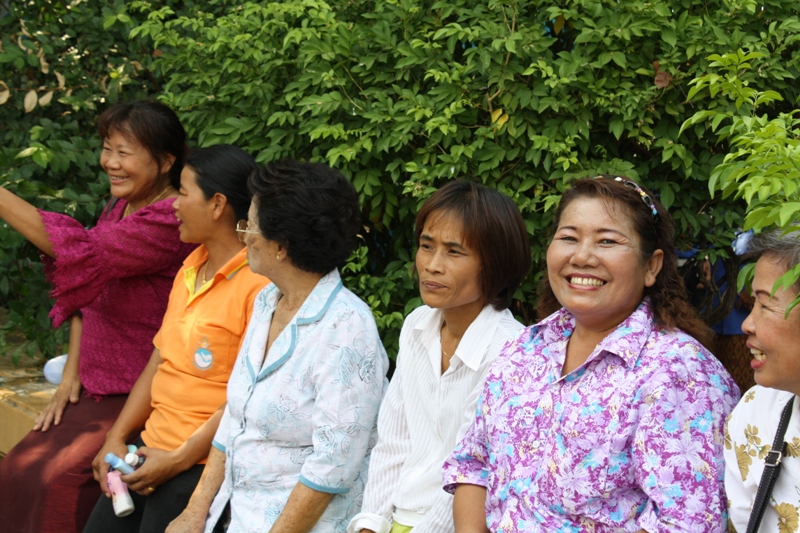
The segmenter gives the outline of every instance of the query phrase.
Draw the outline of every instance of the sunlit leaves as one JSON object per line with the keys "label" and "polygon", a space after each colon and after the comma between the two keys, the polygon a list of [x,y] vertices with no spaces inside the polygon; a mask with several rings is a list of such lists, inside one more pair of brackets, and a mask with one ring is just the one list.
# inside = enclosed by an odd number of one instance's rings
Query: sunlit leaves
{"label": "sunlit leaves", "polygon": [[[743,200],[747,206],[744,228],[759,231],[773,227],[788,228],[800,223],[800,109],[768,113],[771,106],[785,99],[775,90],[753,88],[749,82],[753,71],[767,60],[767,54],[740,51],[711,57],[716,71],[693,80],[692,97],[708,89],[708,95],[716,99],[718,111],[707,110],[697,113],[685,122],[684,127],[711,121],[711,130],[719,132],[719,139],[729,142],[730,150],[710,174],[709,187],[712,193],[719,192],[722,196]],[[786,287],[800,279],[800,269],[793,269],[780,280]],[[740,284],[745,283],[752,271],[748,270],[744,277],[740,276]],[[723,105],[733,101],[734,107]]]}

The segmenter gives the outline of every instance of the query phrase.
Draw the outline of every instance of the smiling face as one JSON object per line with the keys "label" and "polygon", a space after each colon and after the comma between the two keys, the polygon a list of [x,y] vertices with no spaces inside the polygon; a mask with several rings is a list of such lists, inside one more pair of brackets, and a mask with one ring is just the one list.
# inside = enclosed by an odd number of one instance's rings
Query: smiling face
{"label": "smiling face", "polygon": [[125,136],[118,130],[112,130],[107,138],[103,142],[103,147],[100,159],[101,166],[110,178],[110,191],[112,195],[125,200],[132,204],[139,204],[146,203],[148,198],[158,194],[158,185],[163,181],[162,177],[169,169],[173,160],[165,161],[165,169],[161,169],[144,146],[131,135]]}
{"label": "smiling face", "polygon": [[420,294],[425,304],[431,307],[477,315],[485,304],[480,280],[481,264],[477,250],[472,249],[465,243],[462,224],[457,218],[447,213],[436,212],[428,216],[420,236],[420,240],[415,262],[419,278]]}
{"label": "smiling face", "polygon": [[208,201],[196,181],[196,174],[191,167],[185,166],[181,174],[181,185],[178,196],[173,203],[173,207],[176,211],[176,217],[182,222],[179,228],[181,242],[192,243],[203,243],[212,230],[213,214],[214,209],[213,198]]}
{"label": "smiling face", "polygon": [[643,260],[639,238],[622,204],[597,198],[578,197],[564,208],[554,238],[547,251],[547,269],[550,286],[561,305],[576,317],[576,325],[598,331],[608,331],[614,329],[633,312],[642,300],[645,288],[653,285],[662,266],[663,253],[658,249],[648,261]]}
{"label": "smiling face", "polygon": [[752,286],[755,299],[752,311],[742,325],[742,329],[748,336],[747,346],[751,349],[754,358],[751,362],[756,383],[762,386],[800,394],[800,306],[796,306],[786,318],[785,311],[797,294],[792,289],[786,290],[780,289],[771,297],[773,286],[776,280],[787,271],[786,267],[770,255],[763,255],[756,263],[754,280]]}

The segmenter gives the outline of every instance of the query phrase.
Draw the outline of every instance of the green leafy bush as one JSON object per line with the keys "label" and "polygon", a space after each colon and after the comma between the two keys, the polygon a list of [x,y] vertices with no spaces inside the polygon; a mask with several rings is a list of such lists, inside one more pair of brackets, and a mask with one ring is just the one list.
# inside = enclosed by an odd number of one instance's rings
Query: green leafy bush
{"label": "green leafy bush", "polygon": [[722,253],[742,220],[743,208],[737,201],[712,198],[706,183],[727,150],[704,125],[680,131],[683,121],[698,109],[687,101],[688,81],[709,68],[706,55],[747,45],[771,56],[759,72],[758,86],[795,93],[798,51],[794,38],[798,9],[796,2],[708,2],[702,5],[687,1],[628,2],[571,2],[561,7],[545,2],[423,2],[410,0],[327,2],[305,1],[241,3],[219,17],[200,11],[177,18],[169,7],[153,11],[131,36],[152,38],[165,53],[153,63],[168,80],[161,98],[178,110],[193,135],[204,145],[222,142],[239,143],[264,163],[285,156],[325,161],[339,168],[354,181],[365,207],[364,246],[346,271],[346,281],[370,302],[389,345],[393,347],[402,316],[420,302],[410,274],[413,220],[419,203],[444,181],[460,177],[478,180],[515,198],[524,214],[533,245],[534,271],[521,289],[516,313],[527,323],[534,321],[535,284],[540,275],[553,207],[571,179],[598,173],[620,173],[639,179],[656,190],[677,219],[681,247],[699,247],[713,257]]}
{"label": "green leafy bush", "polygon": [[[0,136],[0,183],[41,208],[70,214],[86,225],[93,224],[108,197],[108,183],[98,164],[100,142],[95,131],[94,118],[105,106],[116,101],[155,96],[160,90],[160,83],[148,68],[154,48],[147,40],[128,41],[128,33],[144,16],[129,15],[126,3],[120,0],[102,3],[36,0],[8,3],[9,12],[0,19]],[[66,341],[68,329],[52,330],[47,315],[51,305],[37,250],[6,225],[0,222],[0,306],[8,310],[8,318],[0,327],[0,347],[7,347],[10,338],[17,341],[20,333],[28,341],[16,346],[15,356],[40,353],[48,357],[58,354]]]}
{"label": "green leafy bush", "polygon": [[[514,311],[526,324],[534,321],[535,285],[540,276],[553,208],[572,179],[602,173],[620,173],[637,179],[656,190],[677,221],[681,248],[696,247],[713,258],[724,255],[736,228],[743,224],[744,204],[735,198],[712,197],[707,181],[729,149],[706,124],[696,123],[681,131],[681,124],[701,108],[687,98],[690,80],[709,72],[708,55],[747,48],[768,58],[752,76],[752,87],[778,91],[793,102],[798,93],[797,4],[794,0],[693,2],[689,0],[598,2],[430,1],[303,0],[235,3],[212,1],[196,6],[131,2],[124,11],[129,18],[146,17],[130,32],[131,42],[114,41],[158,80],[165,80],[159,98],[176,109],[199,146],[225,142],[241,145],[264,163],[287,156],[331,163],[353,180],[364,206],[363,244],[344,270],[345,283],[370,303],[390,353],[394,353],[402,317],[420,302],[411,273],[414,217],[420,203],[447,179],[474,178],[513,197],[522,210],[532,241],[533,271],[519,292]],[[154,59],[132,52],[150,41],[164,54]],[[771,103],[770,114],[786,111],[777,103]],[[714,106],[734,108],[734,102],[714,101]],[[117,19],[111,30],[126,23]]]}

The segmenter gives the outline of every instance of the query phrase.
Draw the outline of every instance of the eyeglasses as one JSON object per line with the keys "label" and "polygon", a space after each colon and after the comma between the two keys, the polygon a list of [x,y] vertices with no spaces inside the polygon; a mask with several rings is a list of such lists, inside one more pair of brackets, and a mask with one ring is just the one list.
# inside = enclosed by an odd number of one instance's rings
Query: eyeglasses
{"label": "eyeglasses", "polygon": [[240,242],[244,243],[245,234],[249,233],[252,234],[260,235],[260,231],[249,230],[249,222],[246,220],[239,220],[236,225],[236,229],[238,236]]}

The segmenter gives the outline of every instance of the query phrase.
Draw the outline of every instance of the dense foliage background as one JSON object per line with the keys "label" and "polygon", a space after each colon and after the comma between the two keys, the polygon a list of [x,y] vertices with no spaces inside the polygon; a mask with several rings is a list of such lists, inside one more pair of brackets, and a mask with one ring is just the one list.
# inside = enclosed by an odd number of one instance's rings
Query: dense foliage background
{"label": "dense foliage background", "polygon": [[[389,352],[393,354],[403,316],[420,301],[410,274],[414,215],[420,203],[446,179],[471,178],[508,194],[519,204],[531,235],[534,269],[519,293],[514,312],[526,323],[534,322],[535,287],[540,274],[554,205],[571,180],[600,173],[619,173],[638,179],[656,191],[679,223],[679,247],[723,258],[749,204],[798,201],[796,191],[771,185],[771,194],[748,196],[743,186],[757,179],[785,179],[780,171],[732,176],[724,167],[758,153],[773,163],[779,157],[762,146],[739,144],[740,134],[783,117],[785,146],[798,137],[792,113],[798,106],[800,8],[795,1],[715,1],[671,0],[606,2],[359,0],[290,0],[283,2],[54,2],[36,0],[9,5],[10,13],[1,19],[0,82],[0,181],[42,207],[70,213],[89,225],[108,193],[97,163],[99,141],[93,130],[93,118],[106,104],[122,99],[158,97],[178,111],[196,147],[229,141],[251,151],[261,163],[288,156],[330,163],[353,180],[364,205],[363,244],[344,270],[345,283],[371,304]],[[34,251],[6,227],[0,230],[0,298],[11,314],[6,328],[20,328],[45,354],[52,354],[64,333],[48,333],[44,284]],[[764,212],[748,222],[757,226],[771,222]],[[741,98],[742,87],[759,93]],[[765,162],[752,160],[751,168],[763,168]]]}

